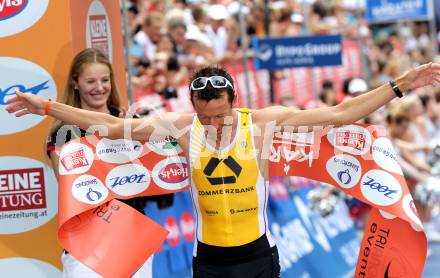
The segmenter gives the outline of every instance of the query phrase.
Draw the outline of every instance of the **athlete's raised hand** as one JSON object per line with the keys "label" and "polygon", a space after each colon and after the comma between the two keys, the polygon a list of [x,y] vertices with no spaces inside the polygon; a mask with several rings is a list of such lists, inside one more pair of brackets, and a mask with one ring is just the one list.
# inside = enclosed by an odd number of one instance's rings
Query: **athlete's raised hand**
{"label": "athlete's raised hand", "polygon": [[409,71],[404,74],[405,80],[407,84],[406,89],[409,90],[413,90],[422,87],[430,85],[434,86],[440,82],[440,64],[436,63],[429,63],[417,67]]}
{"label": "athlete's raised hand", "polygon": [[19,117],[24,115],[31,114],[44,115],[45,113],[44,109],[46,100],[36,95],[29,93],[23,93],[16,90],[16,95],[6,100],[7,105],[6,110],[10,113],[15,113],[16,117]]}

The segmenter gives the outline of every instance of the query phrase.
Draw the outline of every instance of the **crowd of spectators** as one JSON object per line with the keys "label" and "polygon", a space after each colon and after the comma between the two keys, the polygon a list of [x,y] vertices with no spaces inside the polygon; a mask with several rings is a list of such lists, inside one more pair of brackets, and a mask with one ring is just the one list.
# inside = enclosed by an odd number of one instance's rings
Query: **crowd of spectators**
{"label": "crowd of spectators", "polygon": [[[364,59],[364,75],[344,79],[341,91],[337,91],[332,79],[325,79],[315,94],[318,98],[306,108],[338,104],[348,98],[375,88],[410,68],[436,59],[434,36],[429,34],[429,23],[425,21],[415,21],[369,25],[364,16],[364,1],[350,0],[267,1],[195,0],[132,0],[126,2],[128,13],[130,72],[132,84],[147,93],[160,94],[166,98],[176,97],[176,88],[185,84],[193,70],[201,65],[214,64],[226,65],[242,62],[244,53],[252,57],[251,41],[253,36],[293,36],[315,34],[342,34],[344,39],[359,41]],[[407,97],[392,102],[364,120],[367,123],[383,125],[387,128],[415,200],[422,220],[432,226],[434,232],[439,232],[440,224],[438,215],[440,184],[438,180],[440,173],[439,151],[440,131],[440,91],[430,88],[408,93]],[[245,35],[240,39],[240,12],[243,16]],[[282,71],[274,74],[275,78],[282,78]],[[269,19],[269,25],[265,24],[265,19]]]}

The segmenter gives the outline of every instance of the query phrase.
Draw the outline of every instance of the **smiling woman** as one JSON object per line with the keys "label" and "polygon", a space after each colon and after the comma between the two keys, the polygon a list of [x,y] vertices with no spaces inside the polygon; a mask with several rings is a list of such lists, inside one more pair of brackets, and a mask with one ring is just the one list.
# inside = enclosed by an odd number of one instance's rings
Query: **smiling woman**
{"label": "smiling woman", "polygon": [[[86,110],[105,113],[117,117],[125,116],[120,106],[119,94],[115,82],[112,66],[106,56],[97,49],[87,48],[76,55],[73,60],[69,71],[67,83],[61,103]],[[47,153],[51,160],[54,170],[58,175],[59,155],[55,150],[71,140],[88,135],[86,131],[81,129],[65,129],[63,121],[56,120],[53,124],[48,137],[47,148]],[[63,273],[65,277],[80,277],[86,273],[92,277],[96,274],[90,269],[78,261],[72,256],[65,251],[62,257],[63,267]],[[143,214],[143,210],[146,201],[146,197],[138,197],[125,200],[121,200]],[[133,277],[151,277],[151,258],[139,269]]]}

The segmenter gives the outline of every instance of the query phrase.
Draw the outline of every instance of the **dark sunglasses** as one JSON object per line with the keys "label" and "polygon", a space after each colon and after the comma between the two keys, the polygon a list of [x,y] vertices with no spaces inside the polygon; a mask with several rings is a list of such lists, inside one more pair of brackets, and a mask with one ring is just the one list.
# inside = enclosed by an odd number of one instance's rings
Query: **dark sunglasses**
{"label": "dark sunglasses", "polygon": [[210,84],[211,82],[212,87],[217,88],[225,88],[228,86],[234,89],[230,81],[226,78],[222,76],[212,76],[208,77],[199,77],[195,79],[192,81],[190,86],[193,91],[205,89],[209,80]]}

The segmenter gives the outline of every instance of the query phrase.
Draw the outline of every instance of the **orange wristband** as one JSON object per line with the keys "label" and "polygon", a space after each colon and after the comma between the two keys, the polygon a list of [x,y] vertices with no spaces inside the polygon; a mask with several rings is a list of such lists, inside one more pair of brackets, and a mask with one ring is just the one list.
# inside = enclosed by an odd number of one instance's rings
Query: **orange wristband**
{"label": "orange wristband", "polygon": [[44,110],[44,114],[47,115],[48,115],[49,110],[51,105],[52,105],[52,103],[51,99],[47,100],[45,103]]}

